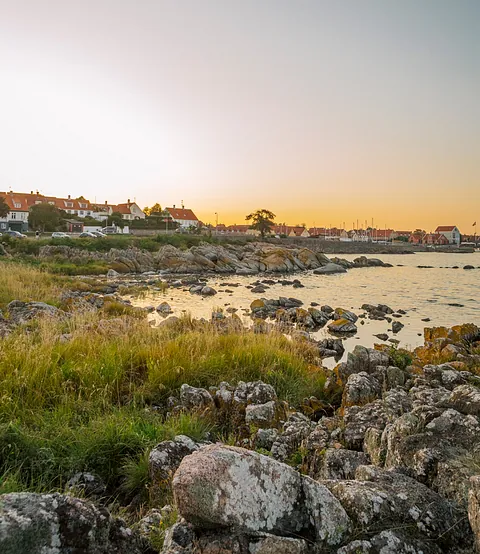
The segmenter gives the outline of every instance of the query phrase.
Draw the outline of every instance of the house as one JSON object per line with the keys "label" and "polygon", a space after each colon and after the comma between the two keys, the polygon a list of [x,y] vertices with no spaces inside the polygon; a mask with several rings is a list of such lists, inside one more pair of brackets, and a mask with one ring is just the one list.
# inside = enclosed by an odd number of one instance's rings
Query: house
{"label": "house", "polygon": [[397,237],[396,236],[395,231],[392,229],[373,229],[371,232],[372,241],[375,242],[387,242],[392,240]]}
{"label": "house", "polygon": [[424,231],[417,230],[410,234],[408,241],[412,244],[423,244],[423,241],[426,234]]}
{"label": "house", "polygon": [[15,193],[11,192],[0,192],[0,197],[4,198],[5,202],[9,206],[10,210],[6,217],[0,219],[0,232],[8,230],[13,230],[21,232],[24,232],[28,230],[29,202],[26,194],[20,193]]}
{"label": "house", "polygon": [[180,225],[180,227],[187,228],[193,226],[197,227],[200,226],[200,222],[197,217],[191,209],[185,209],[182,204],[182,208],[176,208],[175,205],[171,208],[168,207],[164,209],[171,217],[173,221],[174,221]]}
{"label": "house", "polygon": [[428,233],[424,235],[423,240],[422,239],[423,244],[432,245],[448,245],[449,241],[447,237],[443,234],[439,233]]}
{"label": "house", "polygon": [[306,238],[310,236],[309,232],[308,231],[305,227],[301,226],[293,226],[289,228],[288,236],[291,237],[302,237]]}
{"label": "house", "polygon": [[454,244],[459,245],[461,241],[461,235],[459,229],[455,226],[438,226],[434,233],[439,234],[443,234],[448,240],[448,244]]}
{"label": "house", "polygon": [[146,215],[136,202],[132,202],[128,199],[127,203],[119,204],[111,207],[113,212],[119,213],[122,215],[122,219],[127,220],[134,220],[145,219]]}

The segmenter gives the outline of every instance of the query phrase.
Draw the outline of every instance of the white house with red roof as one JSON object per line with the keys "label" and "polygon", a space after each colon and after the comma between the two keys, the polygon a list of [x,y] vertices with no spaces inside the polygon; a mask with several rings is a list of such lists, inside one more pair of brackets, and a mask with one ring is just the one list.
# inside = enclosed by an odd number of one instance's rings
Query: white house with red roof
{"label": "white house with red roof", "polygon": [[438,226],[435,231],[435,234],[441,234],[445,236],[448,240],[449,244],[454,244],[459,245],[461,241],[461,235],[459,229],[455,226]]}
{"label": "white house with red roof", "polygon": [[186,228],[194,226],[196,227],[200,226],[200,222],[197,217],[191,209],[185,209],[183,204],[181,208],[177,208],[174,204],[172,208],[168,207],[164,211],[168,212],[173,220],[180,225],[180,227]]}

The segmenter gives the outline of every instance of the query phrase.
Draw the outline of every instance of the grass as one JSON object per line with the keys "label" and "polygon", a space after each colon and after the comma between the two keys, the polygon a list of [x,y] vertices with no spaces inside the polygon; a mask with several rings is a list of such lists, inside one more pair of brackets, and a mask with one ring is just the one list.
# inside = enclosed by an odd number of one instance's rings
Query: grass
{"label": "grass", "polygon": [[[210,420],[192,413],[166,418],[165,402],[170,395],[177,395],[182,383],[208,388],[223,381],[236,382],[260,379],[274,386],[280,398],[298,406],[306,396],[321,396],[325,379],[323,371],[315,365],[315,349],[305,341],[296,342],[274,333],[266,335],[235,331],[197,322],[186,315],[173,326],[152,328],[143,315],[114,301],[107,302],[104,309],[93,312],[75,313],[66,320],[39,319],[17,329],[1,341],[0,358],[0,492],[19,490],[47,491],[63,489],[67,480],[77,471],[95,472],[106,482],[109,495],[119,494],[128,496],[148,485],[146,458],[150,449],[158,442],[182,433],[200,441],[209,434],[221,437],[225,430],[214,426]],[[66,289],[89,290],[91,282],[52,275],[35,268],[4,261],[0,266],[0,301],[2,308],[12,299],[45,301],[61,306],[60,295]]]}
{"label": "grass", "polygon": [[59,295],[64,285],[62,280],[31,267],[21,264],[2,259],[0,259],[0,308],[4,308],[11,300],[15,299],[25,301],[41,300],[53,304],[58,304]]}

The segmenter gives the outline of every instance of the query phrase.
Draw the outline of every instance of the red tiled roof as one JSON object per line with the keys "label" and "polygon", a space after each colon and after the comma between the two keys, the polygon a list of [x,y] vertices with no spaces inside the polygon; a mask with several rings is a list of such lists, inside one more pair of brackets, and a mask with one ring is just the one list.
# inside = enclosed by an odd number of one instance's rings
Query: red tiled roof
{"label": "red tiled roof", "polygon": [[6,203],[11,209],[11,211],[27,211],[34,205],[40,203],[50,203],[63,210],[73,209],[78,210],[88,210],[92,209],[89,201],[82,198],[81,199],[61,198],[45,196],[40,194],[9,192],[0,192],[0,196],[5,198]]}
{"label": "red tiled roof", "polygon": [[438,226],[435,231],[437,233],[446,232],[450,232],[454,230],[456,226]]}
{"label": "red tiled roof", "polygon": [[184,220],[194,221],[198,221],[198,219],[195,215],[191,209],[187,209],[169,208],[167,206],[166,210],[169,212],[173,219]]}

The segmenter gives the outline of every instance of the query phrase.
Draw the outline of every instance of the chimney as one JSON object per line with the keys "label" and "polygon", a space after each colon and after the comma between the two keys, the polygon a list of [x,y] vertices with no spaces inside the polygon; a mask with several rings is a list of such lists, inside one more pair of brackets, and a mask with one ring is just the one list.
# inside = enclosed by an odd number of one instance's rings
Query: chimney
{"label": "chimney", "polygon": [[175,204],[173,204],[173,209],[175,209]]}
{"label": "chimney", "polygon": [[182,199],[181,204],[182,209],[184,209],[184,203]]}
{"label": "chimney", "polygon": [[130,200],[129,198],[127,203],[130,204]]}
{"label": "chimney", "polygon": [[30,194],[33,195],[33,191],[31,191]]}
{"label": "chimney", "polygon": [[69,201],[71,199],[71,195],[69,193],[68,197]]}
{"label": "chimney", "polygon": [[107,206],[108,205],[108,201],[105,201],[105,205]]}

